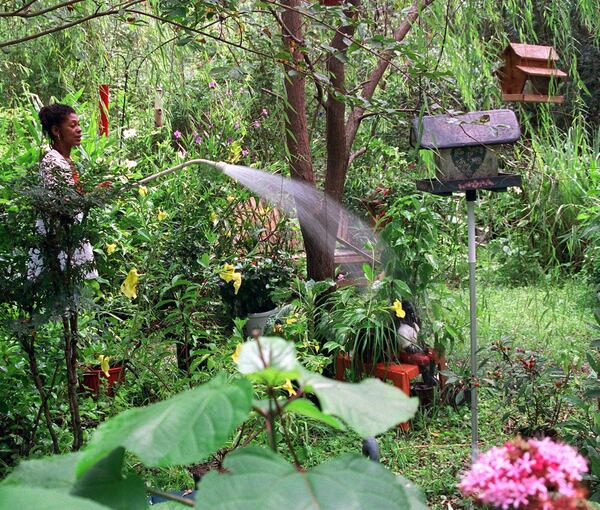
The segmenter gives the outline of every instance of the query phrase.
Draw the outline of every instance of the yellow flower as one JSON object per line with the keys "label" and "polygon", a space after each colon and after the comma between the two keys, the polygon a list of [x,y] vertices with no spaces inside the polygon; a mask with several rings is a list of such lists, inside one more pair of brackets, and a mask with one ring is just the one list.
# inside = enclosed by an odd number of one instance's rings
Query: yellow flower
{"label": "yellow flower", "polygon": [[231,357],[234,363],[238,364],[238,359],[241,351],[242,345],[243,344],[238,344],[234,352]]}
{"label": "yellow flower", "polygon": [[241,286],[242,280],[242,278],[241,273],[236,272],[232,274],[232,278],[234,290],[234,293],[236,296]]}
{"label": "yellow flower", "polygon": [[147,195],[148,191],[147,187],[145,186],[139,186],[138,190],[138,194],[143,197]]}
{"label": "yellow flower", "polygon": [[293,387],[291,381],[288,379],[282,387],[282,389],[286,390],[287,391],[289,396],[292,396],[297,394],[297,393]]}
{"label": "yellow flower", "polygon": [[137,296],[138,273],[136,268],[132,268],[129,272],[125,280],[121,285],[120,289],[123,294],[131,299],[135,299]]}
{"label": "yellow flower", "polygon": [[116,249],[117,247],[116,243],[106,243],[105,247],[106,249],[106,253],[109,255],[113,253]]}
{"label": "yellow flower", "polygon": [[166,212],[161,209],[159,209],[157,216],[158,221],[161,221],[165,219],[168,215]]}
{"label": "yellow flower", "polygon": [[235,199],[235,197],[231,195],[228,195],[226,198],[227,202],[230,203],[234,201]]}
{"label": "yellow flower", "polygon": [[286,323],[287,325],[291,325],[297,322],[298,319],[296,315],[294,314],[286,319]]}
{"label": "yellow flower", "polygon": [[218,216],[216,212],[213,211],[210,216],[210,218],[212,222],[216,222],[218,220]]}
{"label": "yellow flower", "polygon": [[222,279],[227,282],[233,282],[234,292],[236,296],[241,286],[242,281],[242,277],[241,273],[235,271],[234,265],[228,264],[224,264],[224,265],[219,274]]}
{"label": "yellow flower", "polygon": [[110,357],[103,355],[99,355],[98,358],[99,364],[100,362],[100,367],[103,372],[108,379],[109,376],[109,367],[110,369],[109,363]]}
{"label": "yellow flower", "polygon": [[396,314],[398,318],[403,318],[407,315],[405,311],[402,307],[402,305],[401,301],[397,300],[395,300],[392,307],[390,307]]}

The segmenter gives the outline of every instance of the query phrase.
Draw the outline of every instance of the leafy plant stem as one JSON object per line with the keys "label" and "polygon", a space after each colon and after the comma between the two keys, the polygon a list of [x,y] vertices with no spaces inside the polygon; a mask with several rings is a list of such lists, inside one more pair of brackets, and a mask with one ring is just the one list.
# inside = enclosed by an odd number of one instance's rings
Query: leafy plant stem
{"label": "leafy plant stem", "polygon": [[273,399],[273,400],[277,409],[277,413],[281,420],[283,432],[284,439],[296,466],[300,468],[300,462],[293,447],[292,443],[289,436],[288,430],[284,422],[283,410],[276,398]]}
{"label": "leafy plant stem", "polygon": [[146,489],[148,493],[173,501],[177,502],[190,507],[194,507],[195,503],[191,500],[180,496],[174,495],[164,491],[150,487],[147,487]]}

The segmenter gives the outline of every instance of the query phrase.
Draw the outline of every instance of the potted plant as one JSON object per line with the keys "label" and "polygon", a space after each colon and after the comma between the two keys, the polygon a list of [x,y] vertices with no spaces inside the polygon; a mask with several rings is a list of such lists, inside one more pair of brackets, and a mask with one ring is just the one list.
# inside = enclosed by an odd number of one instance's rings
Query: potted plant
{"label": "potted plant", "polygon": [[400,349],[400,341],[394,320],[395,307],[400,310],[399,300],[390,300],[391,295],[399,296],[402,283],[386,278],[377,281],[372,269],[365,267],[365,274],[370,283],[366,289],[359,290],[354,285],[338,289],[329,300],[329,311],[324,318],[324,329],[331,340],[323,346],[351,356],[354,375],[364,371],[367,365],[373,367],[380,362],[397,362]]}
{"label": "potted plant", "polygon": [[123,383],[125,379],[124,364],[121,362],[111,364],[109,356],[101,354],[96,358],[97,363],[93,364],[88,364],[84,367],[84,371],[81,384],[82,388],[96,396],[100,394],[101,387],[105,387],[106,394],[110,396],[114,396],[115,385]]}
{"label": "potted plant", "polygon": [[255,328],[262,333],[270,316],[278,310],[273,299],[273,293],[279,289],[289,285],[292,278],[293,268],[281,261],[277,261],[270,257],[259,255],[234,258],[231,263],[224,263],[219,272],[219,290],[228,316],[232,318],[236,317],[247,318],[245,330],[249,336]]}

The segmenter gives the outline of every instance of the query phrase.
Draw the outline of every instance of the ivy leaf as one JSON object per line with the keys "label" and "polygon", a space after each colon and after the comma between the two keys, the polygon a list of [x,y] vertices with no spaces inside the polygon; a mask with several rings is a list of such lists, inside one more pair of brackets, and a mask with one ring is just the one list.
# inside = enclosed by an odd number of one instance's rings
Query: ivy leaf
{"label": "ivy leaf", "polygon": [[147,508],[146,488],[144,482],[135,474],[123,478],[122,471],[125,448],[115,448],[110,454],[90,468],[76,483],[71,491],[72,495],[92,500],[104,505],[114,510],[142,510]]}
{"label": "ivy leaf", "polygon": [[357,454],[345,455],[304,472],[297,469],[275,453],[256,447],[249,447],[231,453],[225,459],[224,466],[229,472],[222,475],[211,471],[201,480],[196,506],[197,510],[300,510],[376,509],[381,510],[422,510],[427,508],[420,495],[404,481],[398,479],[380,464],[371,461]]}
{"label": "ivy leaf", "polygon": [[418,398],[408,398],[400,389],[376,379],[366,379],[357,384],[336,381],[304,370],[300,379],[305,391],[310,391],[318,397],[323,412],[340,418],[351,428],[363,437],[375,436],[382,433],[399,424],[408,421],[415,413],[418,406]]}
{"label": "ivy leaf", "polygon": [[224,377],[217,377],[210,382],[161,402],[142,408],[129,409],[104,423],[98,427],[88,447],[84,450],[77,468],[78,477],[90,469],[92,465],[116,448],[123,447],[137,455],[147,467],[162,467],[188,464],[202,460],[222,446],[236,429],[247,417],[251,409],[252,395],[252,387],[248,381],[242,379],[227,383]]}
{"label": "ivy leaf", "polygon": [[300,367],[296,357],[295,343],[286,341],[277,337],[260,337],[259,341],[255,339],[247,342],[242,345],[237,361],[238,369],[242,374],[248,375],[260,382],[273,386],[282,385],[287,380],[292,380],[298,378],[300,374]]}
{"label": "ivy leaf", "polygon": [[110,508],[88,499],[80,498],[58,490],[46,489],[35,487],[19,485],[2,485],[0,488],[0,508],[5,509],[28,509],[51,510],[65,510],[69,509],[86,510],[111,510]]}

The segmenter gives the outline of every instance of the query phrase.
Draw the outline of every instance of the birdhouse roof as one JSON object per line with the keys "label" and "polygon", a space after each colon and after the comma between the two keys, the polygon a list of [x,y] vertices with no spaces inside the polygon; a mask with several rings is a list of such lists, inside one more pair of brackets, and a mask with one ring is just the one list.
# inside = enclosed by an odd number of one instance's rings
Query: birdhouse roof
{"label": "birdhouse roof", "polygon": [[542,68],[538,67],[517,65],[516,68],[522,71],[528,75],[552,77],[564,78],[568,75],[561,70],[554,68]]}
{"label": "birdhouse roof", "polygon": [[517,56],[528,59],[548,61],[558,61],[558,56],[554,48],[550,46],[545,46],[516,43],[510,43],[505,52],[511,49]]}
{"label": "birdhouse roof", "polygon": [[506,109],[481,111],[457,115],[447,115],[427,116],[413,120],[411,134],[411,140],[414,145],[426,149],[436,149],[513,143],[520,138],[520,128],[514,112]]}

